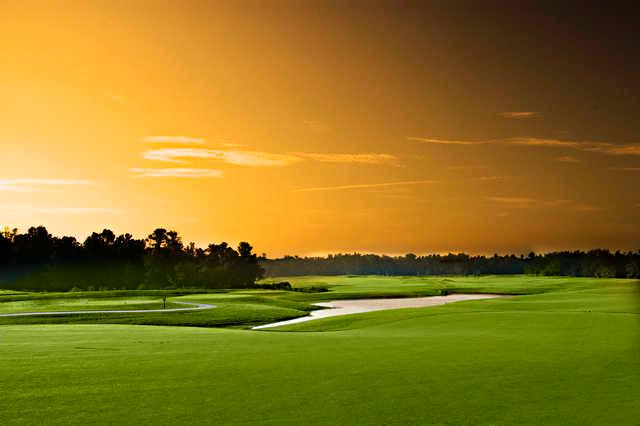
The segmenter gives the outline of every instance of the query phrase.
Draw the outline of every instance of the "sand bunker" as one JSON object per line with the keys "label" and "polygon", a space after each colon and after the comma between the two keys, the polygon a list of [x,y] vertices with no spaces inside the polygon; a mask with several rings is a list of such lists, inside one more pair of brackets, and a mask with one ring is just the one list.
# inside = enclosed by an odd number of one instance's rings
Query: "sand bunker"
{"label": "sand bunker", "polygon": [[372,299],[365,299],[343,300],[318,303],[314,305],[333,309],[324,309],[313,311],[307,316],[253,327],[253,329],[260,329],[276,327],[304,322],[312,320],[337,316],[383,310],[405,308],[415,308],[441,305],[454,302],[496,298],[505,296],[490,294],[451,294],[453,295],[412,298]]}

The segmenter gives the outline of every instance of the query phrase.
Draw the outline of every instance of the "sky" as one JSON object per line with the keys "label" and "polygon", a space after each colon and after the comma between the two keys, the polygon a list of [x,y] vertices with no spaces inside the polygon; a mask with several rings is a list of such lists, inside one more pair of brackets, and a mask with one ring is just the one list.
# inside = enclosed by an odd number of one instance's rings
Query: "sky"
{"label": "sky", "polygon": [[464,252],[480,254],[596,248],[640,249],[640,78],[640,64],[632,12],[614,4],[521,2],[289,1],[185,2],[55,2],[3,1],[0,17],[0,149],[0,225],[21,228],[43,224],[53,233],[83,237],[104,228],[145,238],[156,226],[179,230],[184,240],[198,243],[250,241],[259,253],[311,255],[355,251],[393,254]]}

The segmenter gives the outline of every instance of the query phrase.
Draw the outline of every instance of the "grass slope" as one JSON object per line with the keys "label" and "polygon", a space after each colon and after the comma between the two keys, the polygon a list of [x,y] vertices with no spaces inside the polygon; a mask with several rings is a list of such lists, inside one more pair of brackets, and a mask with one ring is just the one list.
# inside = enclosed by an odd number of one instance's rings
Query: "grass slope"
{"label": "grass slope", "polygon": [[[32,299],[0,303],[0,314],[10,313],[58,311],[93,310],[126,310],[163,309],[163,302],[157,297],[149,297],[125,298],[116,297],[114,298],[70,298]],[[167,302],[166,308],[184,308],[184,305]]]}
{"label": "grass slope", "polygon": [[[0,313],[54,310],[84,310],[88,308],[96,310],[114,309],[159,308],[163,296],[169,297],[168,301],[188,301],[215,304],[218,308],[204,311],[136,314],[104,314],[26,317],[0,317],[0,324],[100,323],[154,325],[176,325],[211,327],[249,327],[308,315],[310,310],[317,309],[312,303],[329,300],[378,297],[409,297],[439,295],[443,291],[464,293],[537,294],[556,292],[604,289],[626,284],[628,280],[583,278],[511,276],[455,277],[440,277],[320,276],[304,277],[288,277],[269,279],[264,282],[289,280],[297,289],[326,288],[326,292],[291,292],[267,290],[213,291],[192,289],[170,290],[142,290],[54,293],[24,293],[13,295],[0,295]],[[146,303],[135,306],[130,303],[136,299]]]}
{"label": "grass slope", "polygon": [[581,278],[571,277],[546,277],[519,275],[511,276],[399,276],[348,276],[308,276],[282,277],[263,279],[263,283],[286,281],[290,282],[294,288],[325,288],[330,291],[323,293],[313,293],[310,297],[314,300],[328,300],[371,297],[413,297],[439,295],[441,291],[446,290],[451,293],[484,293],[507,294],[537,294],[556,291],[595,289],[616,285],[630,280],[614,279],[596,279],[588,277]]}
{"label": "grass slope", "polygon": [[[638,424],[640,390],[640,303],[637,282],[617,280],[559,284],[552,278],[549,293],[493,300],[464,302],[439,307],[385,311],[313,321],[289,327],[294,332],[117,325],[13,325],[0,327],[0,424],[109,424],[193,423],[336,424],[409,423],[434,424]],[[266,296],[228,294],[229,300],[250,298],[237,306],[260,305],[254,298]]]}

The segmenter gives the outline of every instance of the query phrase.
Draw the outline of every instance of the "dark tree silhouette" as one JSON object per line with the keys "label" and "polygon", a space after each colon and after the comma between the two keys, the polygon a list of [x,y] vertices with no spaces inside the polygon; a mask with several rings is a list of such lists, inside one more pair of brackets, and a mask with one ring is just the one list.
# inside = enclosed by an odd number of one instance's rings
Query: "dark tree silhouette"
{"label": "dark tree silhouette", "polygon": [[6,229],[0,234],[0,281],[3,287],[28,290],[62,291],[74,289],[96,290],[101,289],[172,288],[185,287],[214,288],[241,288],[254,286],[256,280],[262,276],[262,271],[249,243],[241,243],[237,252],[226,243],[210,244],[207,250],[196,248],[194,243],[184,245],[178,232],[157,227],[145,240],[136,239],[129,233],[116,236],[109,228],[93,233],[80,245],[74,237],[52,237],[44,227],[32,227],[24,234]]}
{"label": "dark tree silhouette", "polygon": [[0,233],[0,284],[6,288],[42,291],[64,291],[74,289],[96,289],[179,288],[251,288],[265,273],[270,276],[362,274],[393,275],[450,275],[521,274],[640,278],[640,251],[623,253],[600,249],[588,251],[556,252],[544,254],[479,256],[464,254],[431,255],[419,256],[412,253],[395,257],[356,253],[330,255],[326,257],[285,257],[272,260],[256,256],[250,243],[241,242],[235,250],[225,242],[209,244],[206,249],[197,248],[194,243],[184,244],[178,232],[157,227],[145,240],[135,238],[130,234],[117,235],[108,229],[93,233],[80,244],[73,236],[53,237],[44,226],[30,227],[24,234],[7,228]]}
{"label": "dark tree silhouette", "polygon": [[167,230],[163,228],[156,228],[147,238],[147,243],[150,248],[157,251],[166,246],[167,236]]}
{"label": "dark tree silhouette", "polygon": [[490,274],[521,274],[577,276],[635,278],[639,276],[640,252],[612,253],[607,250],[598,249],[587,252],[578,251],[570,252],[556,252],[539,255],[532,252],[525,257],[512,255],[486,257],[463,254],[434,255],[418,256],[411,254],[395,257],[366,254],[338,254],[325,257],[306,257],[288,256],[278,259],[261,259],[260,263],[265,269],[267,276],[326,275],[352,274],[357,275],[471,275]]}

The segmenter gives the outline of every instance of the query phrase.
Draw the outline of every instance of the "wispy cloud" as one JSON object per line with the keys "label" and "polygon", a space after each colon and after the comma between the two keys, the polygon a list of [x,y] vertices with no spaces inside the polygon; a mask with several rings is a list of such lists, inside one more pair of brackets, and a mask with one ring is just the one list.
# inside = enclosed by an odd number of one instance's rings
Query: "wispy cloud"
{"label": "wispy cloud", "polygon": [[433,180],[413,180],[411,181],[401,181],[377,183],[359,184],[345,185],[321,187],[302,188],[293,190],[292,192],[307,192],[330,191],[336,191],[358,189],[387,187],[411,185],[429,184],[437,182]]}
{"label": "wispy cloud", "polygon": [[567,156],[569,155],[565,156],[561,156],[556,159],[556,160],[560,162],[571,163],[578,163],[582,162],[578,159],[572,156]]}
{"label": "wispy cloud", "polygon": [[640,172],[640,167],[617,167],[616,168],[612,168],[610,169],[614,170],[629,172]]}
{"label": "wispy cloud", "polygon": [[121,209],[114,208],[92,207],[57,207],[59,206],[48,207],[36,206],[28,204],[2,204],[0,207],[0,211],[11,211],[26,214],[61,214],[68,215],[70,214],[74,215],[95,214],[107,214],[122,213]]}
{"label": "wispy cloud", "polygon": [[324,133],[329,132],[330,128],[327,124],[320,121],[314,120],[307,120],[302,123],[308,128],[316,132],[320,133]]}
{"label": "wispy cloud", "polygon": [[640,143],[630,144],[616,144],[605,142],[579,141],[541,138],[523,137],[504,139],[482,140],[471,141],[469,140],[453,140],[415,137],[410,137],[407,139],[429,144],[458,145],[486,145],[490,144],[509,145],[552,148],[563,148],[589,152],[620,156],[640,156]]}
{"label": "wispy cloud", "polygon": [[168,177],[183,178],[205,178],[220,177],[224,174],[221,170],[196,168],[132,168],[128,169],[137,177],[156,178]]}
{"label": "wispy cloud", "polygon": [[489,167],[486,165],[479,165],[475,164],[477,165],[463,165],[449,166],[448,169],[451,170],[463,170],[482,169],[486,169]]}
{"label": "wispy cloud", "polygon": [[487,200],[505,204],[514,205],[529,205],[537,202],[537,200],[531,198],[519,197],[511,197],[495,196],[486,197]]}
{"label": "wispy cloud", "polygon": [[503,143],[528,146],[551,147],[569,148],[581,151],[601,153],[611,155],[640,155],[640,144],[616,144],[605,142],[577,141],[538,138],[514,138],[503,141]]}
{"label": "wispy cloud", "polygon": [[177,136],[159,135],[154,136],[149,136],[143,139],[145,142],[154,143],[162,143],[185,144],[205,144],[206,139],[196,137],[184,136]]}
{"label": "wispy cloud", "polygon": [[143,155],[144,159],[178,163],[188,163],[184,158],[209,159],[218,160],[230,164],[254,167],[271,167],[284,166],[295,162],[300,159],[291,155],[275,154],[256,151],[240,150],[226,150],[199,148],[163,148],[147,150]]}
{"label": "wispy cloud", "polygon": [[137,105],[133,101],[125,97],[115,93],[110,92],[106,92],[102,94],[112,101],[119,104],[129,107],[134,107]]}
{"label": "wispy cloud", "polygon": [[489,176],[484,176],[472,177],[471,180],[484,181],[491,181],[509,179],[513,178],[513,176],[493,175],[487,175]]}
{"label": "wispy cloud", "polygon": [[524,197],[494,196],[486,197],[486,200],[501,204],[506,207],[519,208],[541,208],[555,207],[570,208],[574,210],[585,212],[593,212],[603,210],[602,208],[577,201],[568,199],[559,199],[551,200],[537,199]]}
{"label": "wispy cloud", "polygon": [[352,154],[328,153],[315,153],[293,152],[292,155],[303,158],[321,162],[342,163],[351,163],[374,164],[391,163],[397,161],[399,157],[389,154],[372,153]]}
{"label": "wispy cloud", "polygon": [[61,186],[86,185],[92,184],[92,182],[87,180],[56,179],[40,179],[25,178],[21,179],[0,179],[0,191],[25,192],[33,192],[42,190],[42,187]]}
{"label": "wispy cloud", "polygon": [[305,160],[334,163],[384,164],[395,163],[399,158],[391,154],[379,153],[356,153],[352,154],[338,153],[315,153],[295,152],[284,154],[280,154],[238,149],[213,149],[205,148],[186,147],[182,148],[167,148],[151,149],[144,152],[143,159],[186,164],[190,161],[186,159],[208,159],[220,161],[230,164],[255,167],[271,167],[284,166]]}
{"label": "wispy cloud", "polygon": [[503,118],[516,119],[526,119],[535,117],[539,115],[539,113],[538,112],[528,111],[510,111],[506,112],[502,112],[498,114]]}
{"label": "wispy cloud", "polygon": [[573,203],[573,208],[579,211],[588,212],[595,212],[604,210],[604,208],[603,207],[595,206],[583,203],[581,203],[575,202],[577,203]]}
{"label": "wispy cloud", "polygon": [[432,138],[412,137],[408,137],[408,140],[410,140],[430,144],[454,145],[472,145],[485,144],[489,142],[475,141],[456,140],[438,139]]}

